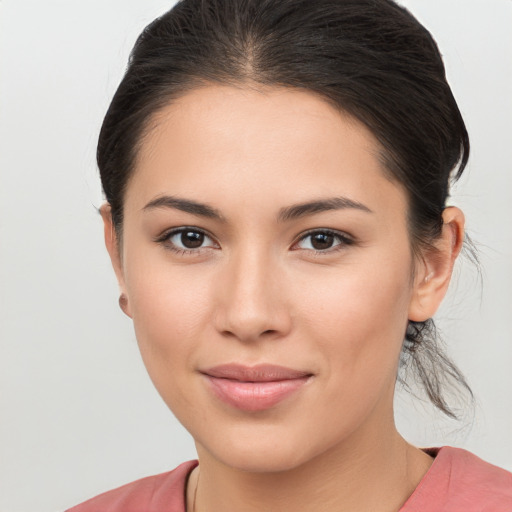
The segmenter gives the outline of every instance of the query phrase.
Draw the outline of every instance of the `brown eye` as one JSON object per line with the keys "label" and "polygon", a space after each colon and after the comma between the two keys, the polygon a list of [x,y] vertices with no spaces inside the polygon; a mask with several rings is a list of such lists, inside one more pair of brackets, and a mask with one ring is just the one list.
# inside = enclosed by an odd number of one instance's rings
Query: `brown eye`
{"label": "brown eye", "polygon": [[188,249],[192,249],[200,247],[204,242],[205,236],[203,233],[194,231],[182,231],[180,238],[181,243],[184,247]]}
{"label": "brown eye", "polygon": [[191,252],[197,252],[202,249],[211,248],[216,248],[219,246],[205,233],[199,229],[183,227],[183,228],[175,229],[161,237],[157,242],[161,243],[167,248],[176,252],[182,253]]}
{"label": "brown eye", "polygon": [[297,244],[297,248],[321,252],[328,252],[332,249],[333,250],[353,244],[353,240],[342,233],[334,232],[327,230],[319,230],[306,234]]}
{"label": "brown eye", "polygon": [[311,244],[314,249],[319,250],[324,250],[332,247],[334,240],[334,236],[329,233],[318,233],[311,235]]}

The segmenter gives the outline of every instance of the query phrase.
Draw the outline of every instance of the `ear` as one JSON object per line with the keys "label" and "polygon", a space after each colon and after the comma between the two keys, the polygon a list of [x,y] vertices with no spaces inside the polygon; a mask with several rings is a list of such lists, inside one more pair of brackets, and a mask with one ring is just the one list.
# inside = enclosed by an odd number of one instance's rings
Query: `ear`
{"label": "ear", "polygon": [[443,213],[443,224],[441,236],[435,243],[435,247],[424,254],[421,262],[417,264],[415,275],[413,294],[409,309],[409,320],[420,322],[426,321],[434,315],[446,294],[450,281],[455,261],[462,247],[464,236],[464,226],[465,220],[464,215],[460,209],[455,207],[447,207]]}
{"label": "ear", "polygon": [[121,255],[121,251],[119,242],[112,218],[111,207],[109,203],[105,203],[100,208],[100,213],[102,217],[104,225],[104,233],[105,245],[110,256],[111,262],[119,285],[121,296],[120,294],[119,304],[124,313],[131,318],[131,315],[126,289]]}

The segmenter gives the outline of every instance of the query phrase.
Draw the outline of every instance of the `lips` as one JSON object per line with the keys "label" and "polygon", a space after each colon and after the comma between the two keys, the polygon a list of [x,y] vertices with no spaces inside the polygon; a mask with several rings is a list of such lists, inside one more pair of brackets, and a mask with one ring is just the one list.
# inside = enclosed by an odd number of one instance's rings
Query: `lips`
{"label": "lips", "polygon": [[263,364],[250,367],[236,364],[227,364],[214,367],[201,372],[205,377],[213,394],[223,402],[238,409],[248,411],[260,411],[272,408],[282,401],[301,390],[304,385],[312,377],[311,373],[275,365]]}

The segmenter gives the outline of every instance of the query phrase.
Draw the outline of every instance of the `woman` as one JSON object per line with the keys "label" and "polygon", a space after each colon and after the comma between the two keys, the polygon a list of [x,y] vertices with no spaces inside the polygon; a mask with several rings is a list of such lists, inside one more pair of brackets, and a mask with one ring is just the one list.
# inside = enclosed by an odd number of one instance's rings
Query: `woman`
{"label": "woman", "polygon": [[159,394],[195,439],[199,461],[185,463],[170,473],[144,479],[102,495],[70,510],[82,511],[347,511],[512,510],[512,474],[485,463],[467,451],[448,447],[422,450],[404,441],[393,420],[393,395],[400,363],[415,369],[433,403],[447,415],[454,415],[442,392],[442,384],[450,379],[467,388],[463,377],[436,345],[432,317],[442,301],[464,238],[464,215],[458,208],[446,206],[450,179],[460,177],[469,157],[469,142],[463,120],[445,78],[441,57],[429,33],[404,9],[388,0],[185,0],[147,27],[135,45],[129,66],[105,117],[98,145],[98,162],[107,203],[101,208],[106,243],[121,290],[120,306],[133,321],[143,360]]}

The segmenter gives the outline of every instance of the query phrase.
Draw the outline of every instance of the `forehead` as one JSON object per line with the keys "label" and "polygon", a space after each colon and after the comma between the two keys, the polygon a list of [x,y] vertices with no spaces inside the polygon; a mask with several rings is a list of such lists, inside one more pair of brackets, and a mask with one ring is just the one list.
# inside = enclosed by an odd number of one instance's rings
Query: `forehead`
{"label": "forehead", "polygon": [[386,188],[403,195],[401,189],[387,179],[380,157],[380,145],[370,131],[356,119],[336,109],[320,96],[308,91],[286,88],[258,88],[212,85],[192,90],[163,108],[155,115],[143,140],[127,195],[140,202],[152,199],[159,194],[178,193],[194,194],[202,196],[222,191],[227,194],[234,189],[237,197],[251,197],[264,187],[267,192],[275,191],[283,202],[307,200],[313,195],[320,196],[332,195],[332,189],[338,187],[343,195],[364,195]]}
{"label": "forehead", "polygon": [[[314,92],[286,87],[238,86],[211,85],[194,89],[173,101],[154,115],[144,138],[143,151],[158,143],[160,136],[172,135],[191,142],[195,138],[203,150],[208,150],[210,146],[232,145],[233,150],[253,147],[263,143],[268,148],[267,153],[277,149],[282,150],[305,141],[317,144],[322,141],[325,150],[332,143],[343,146],[345,142],[355,143],[370,153],[377,154],[381,147],[370,131],[354,117],[331,106],[327,100]],[[304,151],[312,149],[309,143],[304,146]]]}

